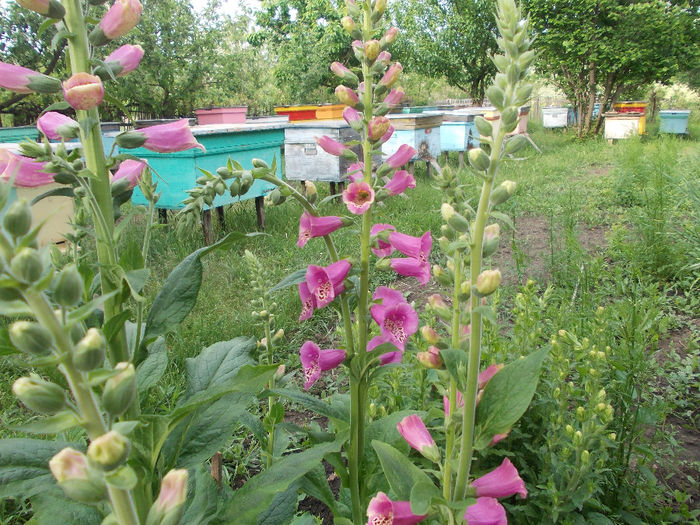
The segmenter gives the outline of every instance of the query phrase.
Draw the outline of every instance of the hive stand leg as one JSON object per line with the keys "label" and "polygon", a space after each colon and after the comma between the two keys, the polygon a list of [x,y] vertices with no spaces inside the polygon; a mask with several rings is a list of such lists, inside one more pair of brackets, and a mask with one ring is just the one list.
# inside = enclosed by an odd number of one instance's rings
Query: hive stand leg
{"label": "hive stand leg", "polygon": [[431,160],[427,160],[426,163],[426,168],[427,176],[430,177],[432,176],[432,165]]}
{"label": "hive stand leg", "polygon": [[330,191],[330,195],[335,195],[336,193],[336,183],[331,181],[330,183],[329,181]]}
{"label": "hive stand leg", "polygon": [[205,244],[208,245],[213,243],[213,235],[212,222],[211,209],[203,210],[202,217],[202,227],[204,238]]}
{"label": "hive stand leg", "polygon": [[408,165],[408,172],[412,175],[414,175],[415,167],[415,162],[411,161]]}
{"label": "hive stand leg", "polygon": [[162,224],[167,224],[168,220],[167,209],[163,208],[159,208],[158,210],[159,222]]}
{"label": "hive stand leg", "polygon": [[220,206],[216,208],[218,222],[220,227],[222,231],[226,229],[225,218],[225,211],[223,206]]}
{"label": "hive stand leg", "polygon": [[300,191],[302,195],[306,196],[306,181],[302,180],[300,182]]}
{"label": "hive stand leg", "polygon": [[265,219],[264,198],[261,196],[255,198],[255,204],[257,219],[258,228],[261,230],[265,230]]}
{"label": "hive stand leg", "polygon": [[449,161],[449,152],[447,151],[446,150],[443,154],[443,163],[446,165],[448,165]]}
{"label": "hive stand leg", "polygon": [[526,133],[524,135],[534,148],[540,153],[542,153],[542,152],[529,135],[530,134]]}
{"label": "hive stand leg", "polygon": [[[438,176],[442,175],[442,169],[441,167],[435,159],[429,159],[431,160],[427,162],[430,170],[430,167],[434,168]],[[429,174],[431,173],[429,170]]]}
{"label": "hive stand leg", "polygon": [[464,151],[460,151],[459,154],[459,169],[463,169],[465,167],[464,156]]}
{"label": "hive stand leg", "polygon": [[345,188],[345,182],[339,182],[338,185],[338,193],[340,193],[344,192]]}

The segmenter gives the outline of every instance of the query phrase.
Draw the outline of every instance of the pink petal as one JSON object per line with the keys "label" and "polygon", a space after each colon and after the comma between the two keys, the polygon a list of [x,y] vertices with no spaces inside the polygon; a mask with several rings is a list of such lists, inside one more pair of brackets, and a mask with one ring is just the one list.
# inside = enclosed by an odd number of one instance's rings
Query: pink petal
{"label": "pink petal", "polygon": [[370,305],[370,311],[373,318],[378,325],[382,324],[385,317],[385,313],[388,308],[397,304],[405,303],[406,301],[402,293],[386,286],[380,286],[375,291],[373,297],[373,301],[381,301],[381,303]]}
{"label": "pink petal", "polygon": [[6,150],[6,165],[2,175],[2,179],[9,180],[14,176],[14,185],[22,187],[36,187],[46,185],[54,182],[53,174],[43,171],[47,163],[37,161],[31,158],[22,156]]}
{"label": "pink petal", "polygon": [[411,257],[406,258],[392,258],[390,261],[391,268],[397,273],[404,276],[412,277],[416,277],[421,284],[424,285],[429,281],[431,276],[429,264],[423,263],[418,259]]}
{"label": "pink petal", "polygon": [[495,498],[485,497],[480,497],[474,505],[467,507],[464,518],[469,525],[507,525],[507,521],[505,509]]}
{"label": "pink petal", "polygon": [[402,303],[391,306],[384,311],[384,319],[380,327],[381,333],[390,338],[390,341],[401,350],[404,350],[405,344],[411,336],[417,331],[418,323],[418,316],[414,309],[407,303]]}
{"label": "pink petal", "polygon": [[139,161],[131,159],[128,159],[121,162],[118,169],[115,173],[112,179],[114,181],[124,178],[128,180],[130,188],[136,187],[144,171],[149,165],[144,161]]}
{"label": "pink petal", "polygon": [[329,265],[325,269],[333,287],[335,296],[339,295],[344,289],[343,282],[346,278],[351,268],[351,264],[347,259],[342,259]]}
{"label": "pink petal", "polygon": [[326,271],[323,267],[315,265],[309,265],[306,274],[306,283],[309,290],[314,296],[317,308],[321,308],[332,302],[335,297],[334,288]]}
{"label": "pink petal", "polygon": [[181,119],[174,122],[147,127],[137,131],[144,135],[146,139],[143,147],[152,151],[163,153],[169,153],[183,151],[188,149],[197,148],[206,151],[205,147],[197,142],[190,129],[188,119]]}
{"label": "pink petal", "polygon": [[336,141],[327,136],[323,136],[320,138],[316,138],[317,143],[325,152],[335,156],[341,156],[346,149],[348,149],[347,146]]}
{"label": "pink petal", "polygon": [[483,389],[492,377],[499,371],[503,368],[503,364],[493,364],[488,367],[483,371],[479,373],[478,378],[478,388]]}
{"label": "pink petal", "polygon": [[426,447],[431,447],[435,446],[435,442],[421,419],[418,415],[413,414],[405,417],[396,425],[399,432],[409,445],[420,452]]}
{"label": "pink petal", "polygon": [[413,147],[403,144],[399,148],[396,152],[387,159],[386,162],[391,168],[397,169],[406,164],[415,156],[417,152]]}
{"label": "pink petal", "polygon": [[308,390],[312,386],[314,382],[320,378],[319,356],[320,352],[318,345],[317,345],[311,341],[307,341],[300,347],[300,358],[304,373],[305,381],[304,388]]}
{"label": "pink petal", "polygon": [[299,228],[299,232],[297,244],[298,247],[304,247],[307,243],[311,236],[311,216],[308,212],[304,211],[300,217]]}
{"label": "pink petal", "polygon": [[397,195],[402,193],[409,188],[415,188],[416,186],[415,178],[411,174],[404,170],[395,171],[393,178],[383,187],[388,191],[390,195]]}
{"label": "pink petal", "polygon": [[514,494],[518,494],[523,498],[527,498],[527,491],[524,482],[520,477],[518,472],[508,458],[505,458],[500,466],[471,483],[471,486],[476,489],[476,493],[479,497],[484,496],[498,498],[508,497]]}
{"label": "pink petal", "polygon": [[[446,418],[450,413],[450,405],[448,396],[443,396],[443,404]],[[456,408],[464,407],[464,399],[462,393],[459,391],[457,391],[456,404]]]}
{"label": "pink petal", "polygon": [[409,257],[419,258],[421,253],[422,242],[421,238],[398,232],[392,232],[389,236],[389,241],[396,250]]}
{"label": "pink petal", "polygon": [[367,183],[362,181],[363,182],[351,182],[343,193],[343,200],[350,212],[356,215],[364,214],[370,207],[374,201],[375,193],[371,186]]}
{"label": "pink petal", "polygon": [[299,283],[298,287],[300,298],[302,305],[302,310],[299,319],[299,321],[305,320],[310,318],[313,314],[313,312],[316,307],[315,299],[313,295],[310,291],[306,282],[301,282],[303,283]]}
{"label": "pink petal", "polygon": [[[386,257],[392,254],[394,250],[393,246],[389,243],[378,239],[377,242],[380,248],[372,248],[373,253],[378,257]],[[370,233],[371,236],[376,236],[379,232],[387,230],[396,231],[394,226],[390,224],[384,224],[380,223],[372,226]]]}
{"label": "pink petal", "polygon": [[332,369],[338,366],[345,360],[346,354],[345,350],[335,349],[330,349],[326,350],[322,350],[320,353],[318,362],[321,371],[327,371]]}

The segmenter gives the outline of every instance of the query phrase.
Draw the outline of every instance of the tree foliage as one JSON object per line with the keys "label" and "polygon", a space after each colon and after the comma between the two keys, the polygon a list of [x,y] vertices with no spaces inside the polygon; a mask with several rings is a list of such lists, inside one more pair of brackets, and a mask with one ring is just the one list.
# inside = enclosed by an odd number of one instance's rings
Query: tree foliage
{"label": "tree foliage", "polygon": [[490,58],[497,49],[496,39],[495,4],[494,0],[398,0],[394,5],[394,17],[402,32],[396,46],[399,58],[412,70],[433,77],[444,77],[450,85],[458,88],[478,102],[484,98],[485,88],[495,73],[495,68]]}
{"label": "tree foliage", "polygon": [[[602,90],[601,104],[606,107],[627,90],[657,81],[666,82],[680,69],[687,68],[698,59],[697,43],[698,31],[696,15],[698,7],[685,0],[668,2],[655,0],[525,0],[525,6],[532,18],[537,37],[537,48],[540,54],[539,68],[557,84],[574,104],[579,113],[579,134],[591,132],[591,116],[597,93]],[[602,120],[598,120],[594,131],[599,131]]]}

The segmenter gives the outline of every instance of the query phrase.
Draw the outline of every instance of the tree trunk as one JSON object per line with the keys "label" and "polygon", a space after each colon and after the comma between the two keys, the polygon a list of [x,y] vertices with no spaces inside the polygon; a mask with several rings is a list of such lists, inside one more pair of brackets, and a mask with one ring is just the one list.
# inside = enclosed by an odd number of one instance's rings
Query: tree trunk
{"label": "tree trunk", "polygon": [[589,65],[588,104],[585,114],[585,118],[581,117],[583,121],[583,134],[586,135],[590,133],[591,121],[592,116],[595,104],[596,92],[596,77],[595,73],[596,69],[595,62],[591,62]]}

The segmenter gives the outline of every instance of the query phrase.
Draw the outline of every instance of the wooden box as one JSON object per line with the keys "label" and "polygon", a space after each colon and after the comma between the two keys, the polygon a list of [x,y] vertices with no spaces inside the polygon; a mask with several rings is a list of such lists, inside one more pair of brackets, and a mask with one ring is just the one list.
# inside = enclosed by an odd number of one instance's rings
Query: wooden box
{"label": "wooden box", "polygon": [[412,160],[437,158],[441,151],[441,142],[440,127],[442,123],[442,113],[422,113],[420,114],[393,114],[388,116],[395,131],[391,138],[383,145],[382,150],[384,158],[391,156],[398,150],[401,145],[406,144],[416,149],[417,153]]}

